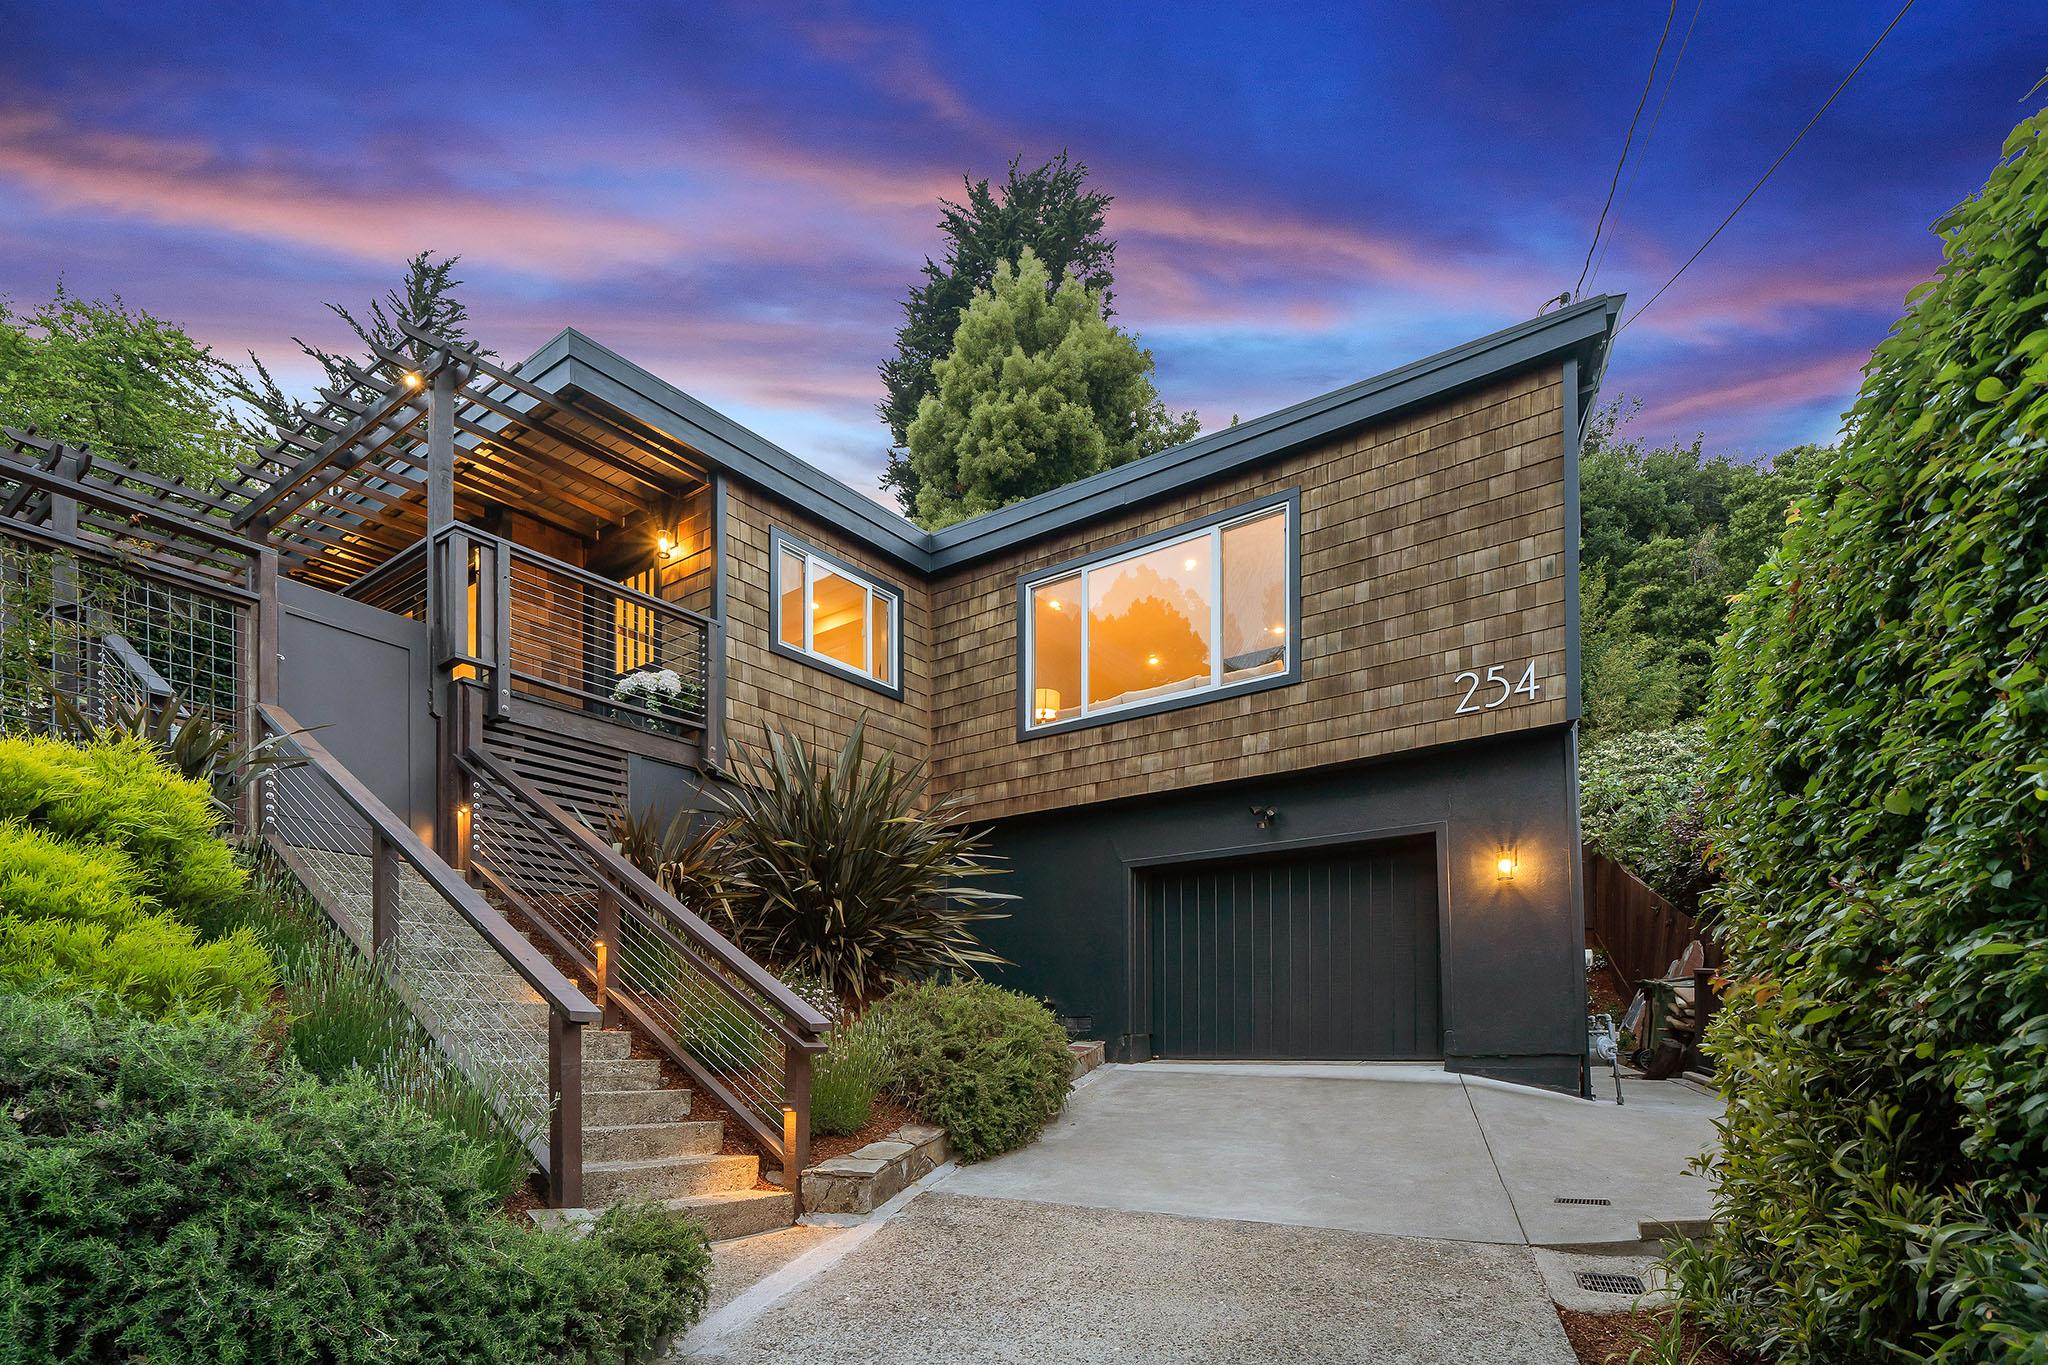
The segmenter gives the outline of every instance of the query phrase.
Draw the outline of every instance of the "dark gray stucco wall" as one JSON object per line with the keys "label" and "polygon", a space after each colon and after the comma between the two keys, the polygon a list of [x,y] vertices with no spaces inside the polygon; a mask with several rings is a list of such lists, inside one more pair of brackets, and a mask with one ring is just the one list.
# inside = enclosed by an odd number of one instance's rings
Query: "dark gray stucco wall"
{"label": "dark gray stucco wall", "polygon": [[[1144,1047],[1149,1020],[1133,1018],[1132,887],[1136,868],[1263,850],[1360,842],[1422,831],[1436,838],[1445,907],[1441,947],[1446,1068],[1576,1092],[1584,1043],[1583,928],[1570,729],[1558,728],[1449,746],[1346,769],[1198,788],[1170,795],[1012,818],[990,828],[991,841],[1013,870],[1000,882],[1019,898],[1009,918],[984,925],[983,939],[1015,965],[988,973],[1006,985],[1048,998],[1062,1016],[1081,1020],[1123,1060]],[[1503,882],[1495,865],[1505,851],[1518,862],[1514,878]],[[1260,829],[1252,806],[1277,810],[1270,828]]]}

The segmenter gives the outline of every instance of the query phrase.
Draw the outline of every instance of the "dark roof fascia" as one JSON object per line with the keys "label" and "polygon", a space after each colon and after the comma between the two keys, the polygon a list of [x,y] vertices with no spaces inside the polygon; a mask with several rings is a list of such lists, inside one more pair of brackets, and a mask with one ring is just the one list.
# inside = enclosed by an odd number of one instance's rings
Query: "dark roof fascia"
{"label": "dark roof fascia", "polygon": [[1582,415],[1596,388],[1624,297],[1610,294],[1582,301],[1324,395],[1200,438],[930,534],[572,328],[564,328],[521,367],[522,378],[557,392],[575,390],[693,446],[710,461],[922,574],[943,571],[1100,518],[1375,421],[1504,373],[1572,353],[1580,358],[1579,375],[1591,381],[1577,396]]}
{"label": "dark roof fascia", "polygon": [[1623,301],[1620,296],[1601,296],[1531,320],[1324,395],[1208,435],[1009,506],[942,529],[933,535],[932,568],[939,571],[1102,517],[1386,417],[1400,409],[1440,399],[1448,392],[1573,350],[1604,351]]}
{"label": "dark roof fascia", "polygon": [[929,533],[874,503],[848,486],[572,328],[565,328],[522,366],[521,377],[559,394],[574,390],[693,447],[715,465],[757,485],[920,573],[930,571]]}

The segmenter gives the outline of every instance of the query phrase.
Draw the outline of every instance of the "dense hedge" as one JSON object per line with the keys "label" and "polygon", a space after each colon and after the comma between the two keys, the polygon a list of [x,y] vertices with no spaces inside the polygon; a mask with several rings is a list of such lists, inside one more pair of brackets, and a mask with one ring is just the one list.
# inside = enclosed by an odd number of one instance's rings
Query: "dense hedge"
{"label": "dense hedge", "polygon": [[1066,1034],[1044,1003],[979,980],[949,984],[930,982],[901,987],[873,1008],[866,1023],[887,1040],[889,1087],[920,1116],[944,1128],[952,1145],[966,1161],[981,1160],[1029,1143],[1060,1112],[1071,1083],[1072,1065]]}
{"label": "dense hedge", "polygon": [[1696,721],[1660,730],[1633,731],[1608,736],[1585,746],[1579,763],[1582,837],[1588,844],[1627,868],[1680,909],[1694,914],[1701,894],[1712,882],[1703,827],[1707,754],[1704,727]]}
{"label": "dense hedge", "polygon": [[2048,638],[2048,203],[2048,117],[2018,128],[1983,192],[1942,221],[1947,261],[1876,353],[1841,446],[1736,611],[1720,652],[1709,737],[1719,759],[1709,813],[1728,886],[1720,906],[1735,980],[1713,1039],[1727,1096],[1714,1241],[1677,1262],[1687,1311],[1736,1345],[1785,1362],[1896,1359],[2048,1361],[2048,1236],[2040,1206],[2048,1164],[2048,682],[2041,655]]}
{"label": "dense hedge", "polygon": [[629,1358],[699,1316],[707,1296],[708,1253],[697,1225],[655,1209],[613,1209],[585,1241],[521,1228],[505,1217],[475,1144],[408,1104],[393,1104],[365,1078],[330,1086],[266,1058],[254,1040],[257,1016],[186,1017],[166,1023],[0,992],[0,1362],[307,1362],[612,1360]]}

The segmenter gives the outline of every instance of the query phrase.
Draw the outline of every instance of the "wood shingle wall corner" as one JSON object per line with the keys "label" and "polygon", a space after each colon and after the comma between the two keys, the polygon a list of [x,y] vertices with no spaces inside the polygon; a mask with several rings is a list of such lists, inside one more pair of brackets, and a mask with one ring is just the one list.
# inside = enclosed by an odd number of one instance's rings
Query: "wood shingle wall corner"
{"label": "wood shingle wall corner", "polygon": [[[916,575],[766,493],[733,479],[727,497],[726,555],[728,735],[757,752],[764,741],[764,725],[789,730],[828,757],[837,752],[858,722],[864,720],[870,753],[885,749],[913,762],[928,757],[931,680],[930,589]],[[773,652],[771,532],[775,530],[844,560],[879,581],[901,590],[903,699],[896,700],[835,673]]]}

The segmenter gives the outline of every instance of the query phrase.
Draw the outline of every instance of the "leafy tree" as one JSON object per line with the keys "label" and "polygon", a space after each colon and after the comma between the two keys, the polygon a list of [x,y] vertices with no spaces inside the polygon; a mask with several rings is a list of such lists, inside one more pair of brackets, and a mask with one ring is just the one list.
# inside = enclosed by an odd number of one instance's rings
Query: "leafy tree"
{"label": "leafy tree", "polygon": [[1015,267],[999,263],[989,290],[978,293],[963,315],[952,352],[936,367],[937,392],[924,398],[906,436],[919,487],[913,516],[928,528],[940,527],[1120,465],[1193,436],[1200,429],[1196,414],[1168,415],[1151,381],[1152,355],[1104,318],[1100,296],[1070,276],[1053,285],[1051,273],[1028,247]]}
{"label": "leafy tree", "polygon": [[937,392],[936,365],[951,352],[961,314],[977,292],[988,287],[999,264],[1014,264],[1027,248],[1046,266],[1049,294],[1063,277],[1072,275],[1098,294],[1102,316],[1109,317],[1115,242],[1102,234],[1111,196],[1087,188],[1087,166],[1060,156],[1020,174],[1020,158],[1011,159],[1003,185],[993,188],[986,179],[966,183],[963,202],[942,200],[939,228],[948,240],[943,263],[925,259],[922,283],[913,286],[903,305],[905,320],[897,335],[896,354],[879,367],[886,394],[877,411],[891,431],[892,445],[883,483],[894,489],[906,513],[916,514],[919,477],[908,453],[908,431],[924,398]]}
{"label": "leafy tree", "polygon": [[1581,462],[1582,663],[1585,727],[1589,735],[1660,726],[1695,715],[1707,689],[1713,643],[1724,627],[1728,600],[1741,590],[1779,539],[1786,507],[1811,479],[1812,465],[1826,453],[1813,446],[1793,447],[1761,465],[1705,456],[1699,440],[1651,448],[1617,433],[1631,406],[1624,400],[1598,410],[1590,422]]}
{"label": "leafy tree", "polygon": [[1581,824],[1584,841],[1630,870],[1685,913],[1697,914],[1701,892],[1713,882],[1701,829],[1708,758],[1703,723],[1695,720],[1666,728],[1617,733],[1584,749],[1581,764]]}
{"label": "leafy tree", "polygon": [[27,314],[15,313],[0,299],[0,425],[25,428],[164,477],[204,486],[228,470],[242,442],[230,406],[232,371],[180,328],[143,310],[130,310],[118,295],[99,302],[71,297],[60,284],[52,300]]}
{"label": "leafy tree", "polygon": [[2017,128],[1982,192],[1940,221],[1946,261],[1876,352],[1838,450],[1824,458],[1778,549],[1739,602],[1718,655],[1709,724],[1711,832],[1727,883],[1719,901],[1733,982],[1712,1037],[1728,1105],[1715,1162],[1717,1215],[1709,1242],[1675,1257],[1684,1313],[1732,1345],[1782,1362],[2048,1360],[2048,1230],[2040,1203],[2048,1156],[2048,674],[2048,333],[2041,297],[2048,261],[2048,114]]}
{"label": "leafy tree", "polygon": [[[431,251],[422,251],[409,259],[401,286],[372,301],[363,319],[343,305],[330,302],[324,306],[346,323],[366,348],[362,358],[345,357],[294,338],[303,355],[321,365],[328,391],[355,397],[358,388],[350,367],[374,364],[376,348],[425,360],[425,348],[401,331],[401,320],[459,342],[469,342],[467,307],[456,294],[463,282],[452,275],[460,255],[450,255],[436,260]],[[293,427],[320,407],[287,396],[265,363],[251,351],[249,371],[234,374],[233,394],[262,417],[251,434],[264,439],[264,427]]]}

